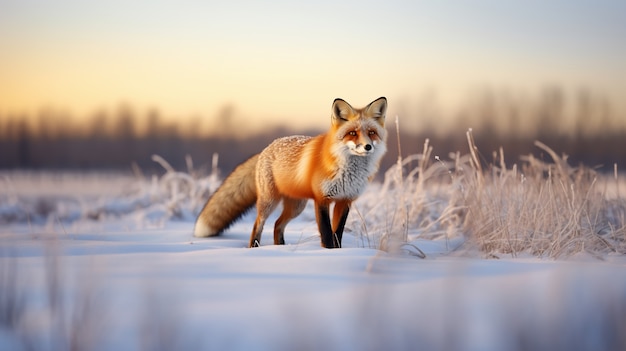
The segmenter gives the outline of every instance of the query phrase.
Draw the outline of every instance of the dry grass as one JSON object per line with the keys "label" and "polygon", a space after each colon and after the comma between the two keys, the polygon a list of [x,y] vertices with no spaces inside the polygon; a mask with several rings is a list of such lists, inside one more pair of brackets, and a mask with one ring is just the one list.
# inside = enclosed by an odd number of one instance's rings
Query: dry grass
{"label": "dry grass", "polygon": [[598,184],[599,178],[605,177],[584,166],[572,167],[567,163],[567,156],[560,157],[547,146],[539,142],[534,144],[552,158],[552,164],[530,156],[524,157],[520,170],[516,165],[508,169],[503,160],[503,151],[496,157],[498,164],[492,164],[484,171],[478,162],[477,149],[469,131],[467,137],[472,154],[472,171],[465,177],[466,189],[464,200],[467,210],[463,227],[465,234],[487,255],[509,254],[516,256],[521,253],[529,253],[536,256],[554,258],[567,257],[580,252],[586,252],[598,256],[609,253],[626,253],[626,201],[622,199],[609,200]]}
{"label": "dry grass", "polygon": [[[378,242],[381,249],[391,251],[401,248],[413,239],[451,238],[461,235],[466,238],[465,247],[478,247],[485,257],[493,258],[508,255],[530,254],[535,256],[557,259],[583,252],[599,257],[611,253],[626,254],[626,199],[606,192],[605,183],[615,181],[615,187],[620,188],[617,171],[613,178],[583,166],[573,167],[568,164],[566,156],[559,156],[547,146],[538,141],[534,144],[550,158],[550,163],[530,155],[521,158],[521,165],[506,166],[503,149],[493,155],[493,162],[487,163],[477,149],[471,130],[466,133],[470,153],[463,156],[458,153],[449,155],[448,162],[432,156],[433,149],[427,139],[422,153],[404,158],[399,157],[397,164],[386,172],[380,191],[367,194],[357,207],[361,224],[352,222],[352,226],[359,227],[367,233],[368,242]],[[375,195],[377,200],[368,198]]]}

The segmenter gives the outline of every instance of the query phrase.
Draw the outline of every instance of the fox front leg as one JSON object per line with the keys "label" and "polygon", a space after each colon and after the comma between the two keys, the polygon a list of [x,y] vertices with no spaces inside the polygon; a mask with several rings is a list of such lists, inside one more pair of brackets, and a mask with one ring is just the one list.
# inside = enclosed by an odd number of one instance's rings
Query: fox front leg
{"label": "fox front leg", "polygon": [[350,208],[351,202],[347,201],[336,201],[333,211],[332,228],[333,233],[334,247],[341,248],[342,236]]}
{"label": "fox front leg", "polygon": [[321,237],[321,246],[325,248],[335,248],[335,243],[333,239],[333,232],[330,220],[329,211],[329,203],[324,201],[325,202],[316,202],[316,219]]}

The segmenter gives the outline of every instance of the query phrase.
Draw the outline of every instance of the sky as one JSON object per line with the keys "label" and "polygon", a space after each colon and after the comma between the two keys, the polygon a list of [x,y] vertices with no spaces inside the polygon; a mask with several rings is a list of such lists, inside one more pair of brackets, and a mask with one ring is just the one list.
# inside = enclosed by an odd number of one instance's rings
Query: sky
{"label": "sky", "polygon": [[87,116],[100,109],[113,109],[125,102],[140,110],[156,108],[165,116],[181,118],[201,116],[220,128],[215,118],[225,106],[234,106],[243,125],[257,127],[272,124],[303,128],[328,126],[332,100],[340,96],[358,108],[383,95],[389,99],[389,114],[410,114],[409,118],[420,119],[410,112],[427,97],[446,109],[454,109],[474,91],[485,87],[533,93],[550,84],[570,89],[588,88],[608,98],[616,111],[626,111],[626,2],[622,0],[486,1],[354,1],[320,0],[313,2],[277,1],[166,1],[0,0],[0,115],[33,115],[45,108],[63,110],[77,116]]}

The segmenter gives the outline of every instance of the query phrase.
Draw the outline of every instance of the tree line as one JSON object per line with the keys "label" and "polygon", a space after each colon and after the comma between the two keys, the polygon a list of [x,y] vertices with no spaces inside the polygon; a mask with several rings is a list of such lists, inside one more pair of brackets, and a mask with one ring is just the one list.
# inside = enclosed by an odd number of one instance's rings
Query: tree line
{"label": "tree line", "polygon": [[[219,168],[226,173],[246,158],[258,152],[276,137],[294,134],[316,135],[324,130],[294,131],[279,127],[250,134],[245,137],[237,136],[234,129],[245,120],[235,116],[234,106],[223,107],[216,117],[221,125],[231,126],[222,134],[214,133],[210,125],[203,128],[198,118],[186,119],[182,122],[167,122],[156,109],[140,115],[125,105],[113,114],[100,112],[88,118],[87,126],[73,121],[69,115],[61,112],[43,112],[35,119],[24,116],[0,116],[0,169],[129,169],[133,163],[147,171],[161,168],[150,159],[153,154],[158,154],[180,170],[186,167],[185,157],[189,155],[199,168],[209,167],[213,153],[219,153]],[[467,128],[472,127],[478,148],[484,152],[496,151],[503,147],[508,163],[517,162],[520,155],[540,153],[533,145],[534,140],[540,140],[558,152],[568,154],[571,163],[612,170],[615,163],[626,168],[626,116],[616,116],[607,101],[600,96],[582,92],[573,99],[568,97],[559,89],[549,89],[534,100],[517,99],[503,93],[485,92],[472,99],[455,114],[452,126],[442,130],[437,128],[436,122],[440,117],[435,110],[406,111],[401,114],[400,143],[404,156],[421,152],[425,138],[429,139],[435,154],[445,159],[450,152],[466,153],[468,149],[465,134]],[[388,115],[389,151],[382,164],[383,170],[397,160],[397,137],[392,117]],[[417,119],[422,127],[409,129],[401,126]],[[491,161],[490,155],[483,155],[486,162]]]}

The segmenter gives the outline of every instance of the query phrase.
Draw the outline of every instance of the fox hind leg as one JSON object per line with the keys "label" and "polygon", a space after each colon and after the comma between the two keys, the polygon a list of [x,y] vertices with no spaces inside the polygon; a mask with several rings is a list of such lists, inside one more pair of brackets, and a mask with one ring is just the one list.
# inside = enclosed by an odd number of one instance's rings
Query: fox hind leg
{"label": "fox hind leg", "polygon": [[251,248],[260,246],[260,243],[264,225],[267,219],[277,206],[278,200],[273,198],[267,199],[262,199],[260,196],[257,201],[257,216],[255,221],[250,239],[249,246]]}
{"label": "fox hind leg", "polygon": [[301,214],[306,206],[307,200],[305,199],[295,199],[287,197],[283,197],[283,210],[280,216],[275,223],[274,230],[274,245],[285,245],[284,236],[284,231],[287,224],[294,218]]}

